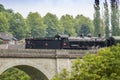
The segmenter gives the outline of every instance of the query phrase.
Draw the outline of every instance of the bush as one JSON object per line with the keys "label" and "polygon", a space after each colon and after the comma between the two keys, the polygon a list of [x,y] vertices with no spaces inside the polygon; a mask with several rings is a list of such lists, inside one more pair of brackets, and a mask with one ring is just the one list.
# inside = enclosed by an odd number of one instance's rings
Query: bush
{"label": "bush", "polygon": [[[65,80],[120,80],[120,44],[116,45],[118,46],[113,46],[108,48],[102,49],[101,49],[96,53],[98,54],[92,54],[88,53],[87,55],[83,57],[83,60],[78,59],[73,62],[72,66],[71,70],[72,68],[71,72],[65,71],[69,73],[65,73],[69,75],[70,75],[68,79],[68,76],[67,79],[62,79]],[[59,78],[55,76],[52,80],[60,80]],[[56,76],[60,76],[61,74],[65,75],[64,74],[63,72],[59,74]],[[66,74],[65,76],[67,76]]]}
{"label": "bush", "polygon": [[0,80],[31,80],[29,76],[24,72],[16,68],[11,68],[9,69],[0,75]]}

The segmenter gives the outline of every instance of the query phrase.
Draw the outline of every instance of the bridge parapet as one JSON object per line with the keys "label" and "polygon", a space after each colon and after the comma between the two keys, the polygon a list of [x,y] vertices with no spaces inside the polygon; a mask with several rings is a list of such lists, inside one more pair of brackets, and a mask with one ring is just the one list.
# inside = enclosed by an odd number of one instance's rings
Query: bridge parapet
{"label": "bridge parapet", "polygon": [[78,58],[76,57],[82,58],[85,54],[85,53],[89,52],[94,54],[95,52],[96,54],[97,50],[53,50],[39,49],[0,49],[0,58]]}

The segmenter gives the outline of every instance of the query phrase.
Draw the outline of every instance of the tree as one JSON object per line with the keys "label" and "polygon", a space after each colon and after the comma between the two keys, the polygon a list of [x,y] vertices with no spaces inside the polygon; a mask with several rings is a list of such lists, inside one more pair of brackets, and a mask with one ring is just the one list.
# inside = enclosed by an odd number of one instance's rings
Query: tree
{"label": "tree", "polygon": [[105,31],[106,27],[105,26],[104,19],[100,19],[101,30],[100,33],[101,31],[101,36],[105,37]]}
{"label": "tree", "polygon": [[3,40],[0,39],[0,44],[3,44]]}
{"label": "tree", "polygon": [[26,21],[29,28],[29,33],[30,33],[32,37],[42,37],[46,35],[46,28],[47,28],[45,24],[44,25],[42,17],[38,14],[40,13],[35,12],[35,13],[30,12],[28,16],[27,17]]}
{"label": "tree", "polygon": [[83,24],[81,25],[80,34],[84,34],[86,36],[91,33],[90,30],[89,26],[85,24]]}
{"label": "tree", "polygon": [[46,32],[47,30],[47,35],[45,36],[55,36],[57,34],[62,33],[61,30],[62,29],[60,25],[59,26],[59,22],[57,16],[53,14],[49,13],[47,13],[44,17],[44,24],[46,24],[47,28]]}
{"label": "tree", "polygon": [[3,5],[1,3],[0,5],[0,12],[5,11],[5,9]]}
{"label": "tree", "polygon": [[94,32],[94,36],[98,36],[98,34],[101,34],[101,26],[100,21],[101,23],[100,14],[100,9],[99,4],[99,0],[95,0],[94,9],[95,9],[94,18],[94,27],[95,25]]}
{"label": "tree", "polygon": [[104,5],[104,17],[105,29],[105,36],[107,39],[110,35],[109,22],[109,13],[108,4],[106,0],[105,0]]}
{"label": "tree", "polygon": [[7,32],[9,30],[9,26],[8,19],[7,19],[5,14],[4,13],[6,12],[0,12],[0,32]]}
{"label": "tree", "polygon": [[61,25],[64,29],[64,34],[68,35],[75,36],[77,35],[75,31],[74,24],[74,20],[73,16],[66,14],[66,15],[61,17],[60,21]]}
{"label": "tree", "polygon": [[12,9],[5,9],[3,5],[1,3],[0,6],[0,32],[8,32],[12,33],[12,35],[18,39],[22,39],[26,37],[27,29],[25,21],[23,17],[18,13],[15,14]]}
{"label": "tree", "polygon": [[6,9],[6,12],[11,13],[13,13],[13,10],[11,9]]}
{"label": "tree", "polygon": [[113,36],[118,36],[119,34],[119,5],[118,1],[120,0],[111,0],[111,19],[112,33]]}
{"label": "tree", "polygon": [[26,37],[27,29],[25,21],[23,17],[18,13],[14,14],[11,18],[9,24],[10,22],[10,30],[9,30],[13,35],[15,37],[18,39],[22,39]]}
{"label": "tree", "polygon": [[[89,33],[90,34],[94,35],[93,34],[94,26],[93,25],[93,21],[86,17],[82,15],[77,15],[75,18],[74,24],[75,22],[74,27],[78,37],[81,33],[80,30],[81,32],[81,27],[85,25],[86,26],[88,26],[87,30],[88,29],[89,29]],[[86,34],[84,35],[87,35],[88,33]]]}
{"label": "tree", "polygon": [[[58,75],[58,76],[63,75],[64,75],[64,78],[67,78],[63,80],[120,80],[120,57],[119,59],[120,55],[120,44],[116,45],[118,46],[113,46],[108,48],[102,49],[101,49],[96,53],[98,54],[93,54],[87,53],[87,55],[83,57],[83,59],[82,60],[78,59],[74,61],[72,65],[71,72],[65,71],[68,73],[64,74],[63,72],[59,74]],[[59,77],[56,76],[52,79],[55,80],[60,80]],[[68,76],[69,74],[69,78]]]}
{"label": "tree", "polygon": [[16,68],[11,68],[9,69],[0,75],[0,80],[30,80],[30,77],[24,72]]}
{"label": "tree", "polygon": [[54,76],[52,80],[70,80],[69,71],[68,73],[67,69],[63,69],[61,73],[60,74],[56,74],[55,77]]}

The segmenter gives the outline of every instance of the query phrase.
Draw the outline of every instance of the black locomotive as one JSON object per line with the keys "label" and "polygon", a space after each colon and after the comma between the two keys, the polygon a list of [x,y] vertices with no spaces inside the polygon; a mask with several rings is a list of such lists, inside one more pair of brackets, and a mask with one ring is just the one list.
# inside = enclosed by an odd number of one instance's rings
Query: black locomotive
{"label": "black locomotive", "polygon": [[76,37],[70,37],[66,35],[57,35],[53,37],[47,37],[35,38],[31,38],[25,39],[26,44],[25,47],[27,49],[80,49],[84,50],[89,49],[94,49],[99,48],[106,47],[110,46],[115,45],[118,43],[120,43],[120,37],[117,37],[117,36],[106,38],[108,39],[98,36],[100,37],[93,37],[89,36],[85,37],[84,36]]}

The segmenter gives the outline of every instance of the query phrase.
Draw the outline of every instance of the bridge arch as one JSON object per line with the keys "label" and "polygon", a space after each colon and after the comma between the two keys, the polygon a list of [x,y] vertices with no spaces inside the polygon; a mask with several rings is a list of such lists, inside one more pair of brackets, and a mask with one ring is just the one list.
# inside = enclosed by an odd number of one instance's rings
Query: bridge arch
{"label": "bridge arch", "polygon": [[[41,66],[34,63],[21,61],[20,62],[16,61],[18,62],[11,62],[1,66],[0,69],[0,74],[2,74],[2,73],[10,68],[14,67],[19,69],[27,73],[31,78],[31,80],[49,80],[49,76],[47,72],[47,70],[43,69]],[[33,64],[34,64],[34,65],[33,66]]]}

